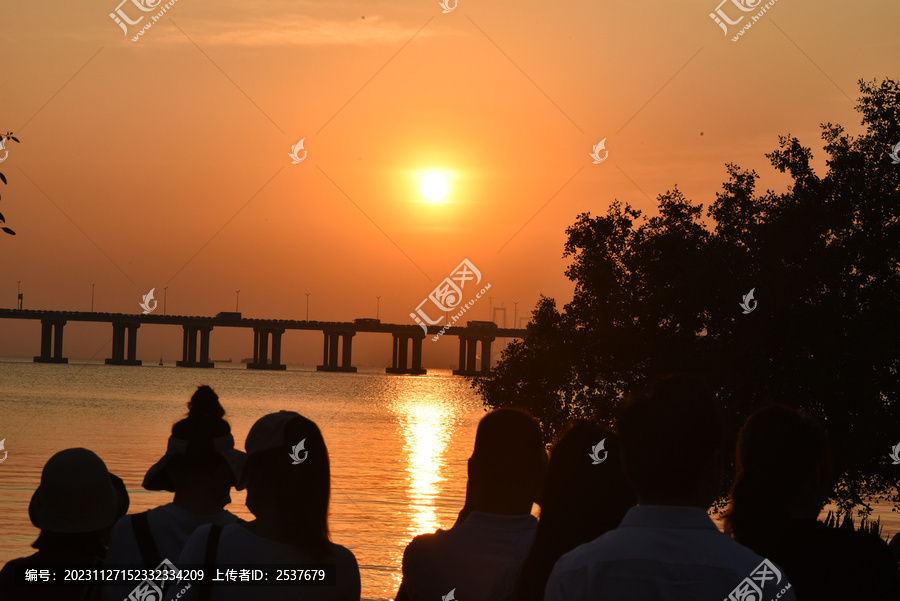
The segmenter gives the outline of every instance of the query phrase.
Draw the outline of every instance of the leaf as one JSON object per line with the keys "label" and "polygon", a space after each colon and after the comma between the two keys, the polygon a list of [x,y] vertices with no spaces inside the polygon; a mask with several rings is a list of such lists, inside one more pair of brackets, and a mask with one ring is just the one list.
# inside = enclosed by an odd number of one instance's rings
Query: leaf
{"label": "leaf", "polygon": [[16,137],[12,137],[12,136],[9,138],[18,143],[19,143],[19,141]]}
{"label": "leaf", "polygon": [[2,227],[1,229],[8,234],[12,235],[16,235],[16,233],[12,230],[11,229],[6,227]]}
{"label": "leaf", "polygon": [[5,185],[7,182],[6,177],[1,173],[0,174],[0,181],[2,181]]}
{"label": "leaf", "polygon": [[1,222],[5,223],[5,219],[2,213],[0,213],[0,222]]}

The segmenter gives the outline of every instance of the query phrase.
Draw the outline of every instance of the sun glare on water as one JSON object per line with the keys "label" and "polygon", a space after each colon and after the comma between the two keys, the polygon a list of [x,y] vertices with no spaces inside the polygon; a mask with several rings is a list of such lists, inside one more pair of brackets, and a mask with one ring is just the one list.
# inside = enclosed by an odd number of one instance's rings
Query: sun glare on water
{"label": "sun glare on water", "polygon": [[446,196],[449,187],[446,178],[442,175],[438,173],[429,173],[423,178],[421,185],[421,190],[424,196],[430,201],[435,202],[441,200]]}

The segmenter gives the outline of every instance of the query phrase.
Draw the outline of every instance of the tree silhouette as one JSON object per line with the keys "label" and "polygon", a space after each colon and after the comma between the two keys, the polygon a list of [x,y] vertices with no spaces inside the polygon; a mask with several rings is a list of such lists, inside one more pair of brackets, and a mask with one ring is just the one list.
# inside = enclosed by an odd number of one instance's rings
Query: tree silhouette
{"label": "tree silhouette", "polygon": [[[489,407],[524,405],[541,420],[549,441],[569,418],[587,416],[612,425],[624,392],[664,373],[680,371],[702,375],[717,391],[723,407],[730,450],[741,424],[752,411],[772,401],[799,407],[821,420],[830,433],[839,477],[831,497],[846,511],[871,496],[899,503],[897,468],[888,459],[889,450],[900,440],[900,226],[900,167],[887,156],[900,137],[900,83],[887,79],[880,83],[859,81],[861,96],[857,105],[866,132],[858,137],[846,136],[841,125],[822,124],[827,170],[821,178],[811,168],[812,152],[793,136],[781,136],[777,150],[765,155],[777,170],[789,173],[794,183],[784,192],[756,193],[757,172],[726,164],[728,179],[704,218],[702,206],[685,198],[677,188],[658,196],[658,215],[650,218],[615,200],[602,218],[583,213],[569,229],[563,257],[572,258],[565,275],[574,282],[573,300],[560,311],[553,299],[542,297],[534,310],[528,338],[508,345],[495,371],[472,382]],[[751,288],[758,303],[749,314],[738,305]]]}
{"label": "tree silhouette", "polygon": [[[10,140],[12,140],[19,144],[19,140],[13,136],[13,132],[8,132],[4,135],[0,134],[0,149],[5,150],[5,143]],[[7,227],[4,226],[0,228],[3,232],[11,235],[15,235],[15,231]],[[4,185],[7,184],[7,180],[4,174],[0,171],[0,180]],[[1,212],[0,215],[0,223],[5,223],[5,218]]]}

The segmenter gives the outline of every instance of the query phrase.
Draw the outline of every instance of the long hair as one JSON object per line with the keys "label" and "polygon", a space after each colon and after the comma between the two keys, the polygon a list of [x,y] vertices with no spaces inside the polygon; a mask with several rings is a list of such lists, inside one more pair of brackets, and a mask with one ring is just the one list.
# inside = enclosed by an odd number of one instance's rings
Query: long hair
{"label": "long hair", "polygon": [[[593,421],[581,420],[571,423],[563,435],[558,439],[551,452],[542,500],[539,525],[531,550],[522,567],[513,598],[517,601],[542,601],[545,586],[554,564],[563,554],[617,527],[629,508],[635,504],[635,497],[622,469],[620,457],[620,446],[617,436]],[[595,456],[601,461],[597,462],[590,456],[602,440],[604,450],[598,450]]]}
{"label": "long hair", "polygon": [[818,469],[824,485],[830,484],[832,468],[831,452],[826,432],[818,422],[799,410],[783,405],[770,405],[755,412],[747,420],[741,430],[736,448],[736,475],[731,488],[729,505],[723,516],[726,531],[745,544],[761,533],[775,529],[789,518],[790,505],[801,495],[809,477]]}
{"label": "long hair", "polygon": [[[330,497],[330,465],[327,448],[319,428],[314,422],[299,414],[285,425],[284,444],[249,455],[246,468],[248,495],[267,497],[276,507],[282,527],[293,545],[310,552],[318,561],[327,559],[330,538],[328,520]],[[294,463],[291,459],[293,445],[304,439],[305,459],[300,463]]]}

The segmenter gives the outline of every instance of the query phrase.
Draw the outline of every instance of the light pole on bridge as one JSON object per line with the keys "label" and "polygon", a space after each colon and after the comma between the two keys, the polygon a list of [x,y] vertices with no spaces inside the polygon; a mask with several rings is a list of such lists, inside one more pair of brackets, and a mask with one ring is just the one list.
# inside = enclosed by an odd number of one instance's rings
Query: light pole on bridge
{"label": "light pole on bridge", "polygon": [[377,301],[376,310],[376,319],[379,319],[380,305],[380,296],[376,296]]}
{"label": "light pole on bridge", "polygon": [[236,293],[236,308],[235,312],[239,312],[239,296],[240,290],[237,290]]}
{"label": "light pole on bridge", "polygon": [[310,293],[306,292],[308,293],[305,293],[306,297],[306,321],[309,321],[309,299]]}
{"label": "light pole on bridge", "polygon": [[164,309],[163,314],[166,315],[166,311],[167,291],[167,287],[168,286],[164,287]]}
{"label": "light pole on bridge", "polygon": [[91,312],[94,312],[94,293],[95,285],[96,284],[92,283],[91,306]]}
{"label": "light pole on bridge", "polygon": [[17,281],[17,307],[18,309],[22,309],[22,296],[20,287],[21,281]]}

